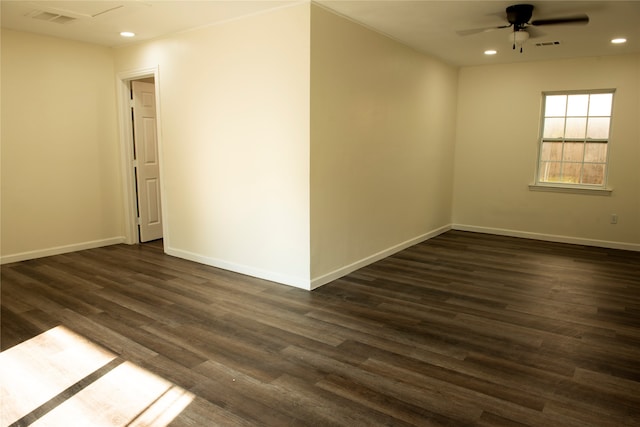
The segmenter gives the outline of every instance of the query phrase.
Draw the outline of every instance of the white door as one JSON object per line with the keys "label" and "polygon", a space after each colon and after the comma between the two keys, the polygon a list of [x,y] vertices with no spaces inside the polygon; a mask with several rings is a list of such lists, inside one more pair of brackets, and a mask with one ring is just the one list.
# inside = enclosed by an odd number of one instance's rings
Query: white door
{"label": "white door", "polygon": [[133,103],[134,154],[136,173],[140,241],[145,242],[162,238],[161,206],[160,199],[159,164],[157,142],[155,92],[154,84],[136,81],[132,81]]}

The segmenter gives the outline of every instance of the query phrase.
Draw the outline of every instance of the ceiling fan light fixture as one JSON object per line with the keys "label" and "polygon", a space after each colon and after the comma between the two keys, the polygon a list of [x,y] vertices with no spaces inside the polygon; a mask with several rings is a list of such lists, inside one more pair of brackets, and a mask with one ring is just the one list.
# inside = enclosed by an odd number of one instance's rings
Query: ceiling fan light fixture
{"label": "ceiling fan light fixture", "polygon": [[523,47],[524,43],[528,40],[530,36],[528,32],[523,29],[514,31],[509,37],[509,39],[513,44],[513,49],[519,48],[520,53],[524,52],[523,51]]}
{"label": "ceiling fan light fixture", "polygon": [[627,42],[626,38],[615,38],[611,40],[612,45],[613,44],[623,44]]}
{"label": "ceiling fan light fixture", "polygon": [[509,38],[510,42],[512,39],[514,43],[518,46],[520,46],[529,39],[530,35],[529,34],[526,30],[517,30],[519,31],[514,31],[513,34],[510,34]]}

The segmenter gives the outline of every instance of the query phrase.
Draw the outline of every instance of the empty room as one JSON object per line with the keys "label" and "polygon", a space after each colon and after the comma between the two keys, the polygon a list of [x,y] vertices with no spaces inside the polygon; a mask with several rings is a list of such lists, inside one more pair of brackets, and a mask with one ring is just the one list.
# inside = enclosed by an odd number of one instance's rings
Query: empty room
{"label": "empty room", "polygon": [[639,1],[539,1],[523,4],[505,1],[1,1],[1,341],[1,426],[269,426],[292,425],[334,426],[634,426],[640,424],[640,38]]}

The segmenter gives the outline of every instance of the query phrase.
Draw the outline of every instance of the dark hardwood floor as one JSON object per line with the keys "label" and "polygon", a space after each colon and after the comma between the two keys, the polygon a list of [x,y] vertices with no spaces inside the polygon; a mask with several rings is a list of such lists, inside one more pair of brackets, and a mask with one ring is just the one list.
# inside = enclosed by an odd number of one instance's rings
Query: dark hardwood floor
{"label": "dark hardwood floor", "polygon": [[[118,245],[1,266],[2,350],[10,349],[60,324],[116,355],[118,363],[130,362],[175,384],[195,396],[170,426],[248,425],[257,426],[303,425],[332,426],[416,425],[541,426],[640,426],[640,253],[535,241],[456,231],[451,231],[309,292],[165,256],[160,242],[136,246]],[[26,425],[45,416],[53,408],[39,407],[12,425]]]}

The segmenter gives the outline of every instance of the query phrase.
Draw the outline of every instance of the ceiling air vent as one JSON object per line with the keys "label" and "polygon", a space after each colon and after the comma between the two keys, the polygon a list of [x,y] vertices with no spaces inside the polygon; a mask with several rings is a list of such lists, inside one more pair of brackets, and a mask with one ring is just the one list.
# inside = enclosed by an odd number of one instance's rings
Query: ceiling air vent
{"label": "ceiling air vent", "polygon": [[45,21],[52,22],[60,24],[65,24],[76,20],[76,18],[69,16],[43,11],[35,11],[30,14],[32,18]]}
{"label": "ceiling air vent", "polygon": [[549,46],[559,45],[561,43],[558,41],[549,41],[547,42],[542,42],[536,43],[536,46],[540,47]]}

